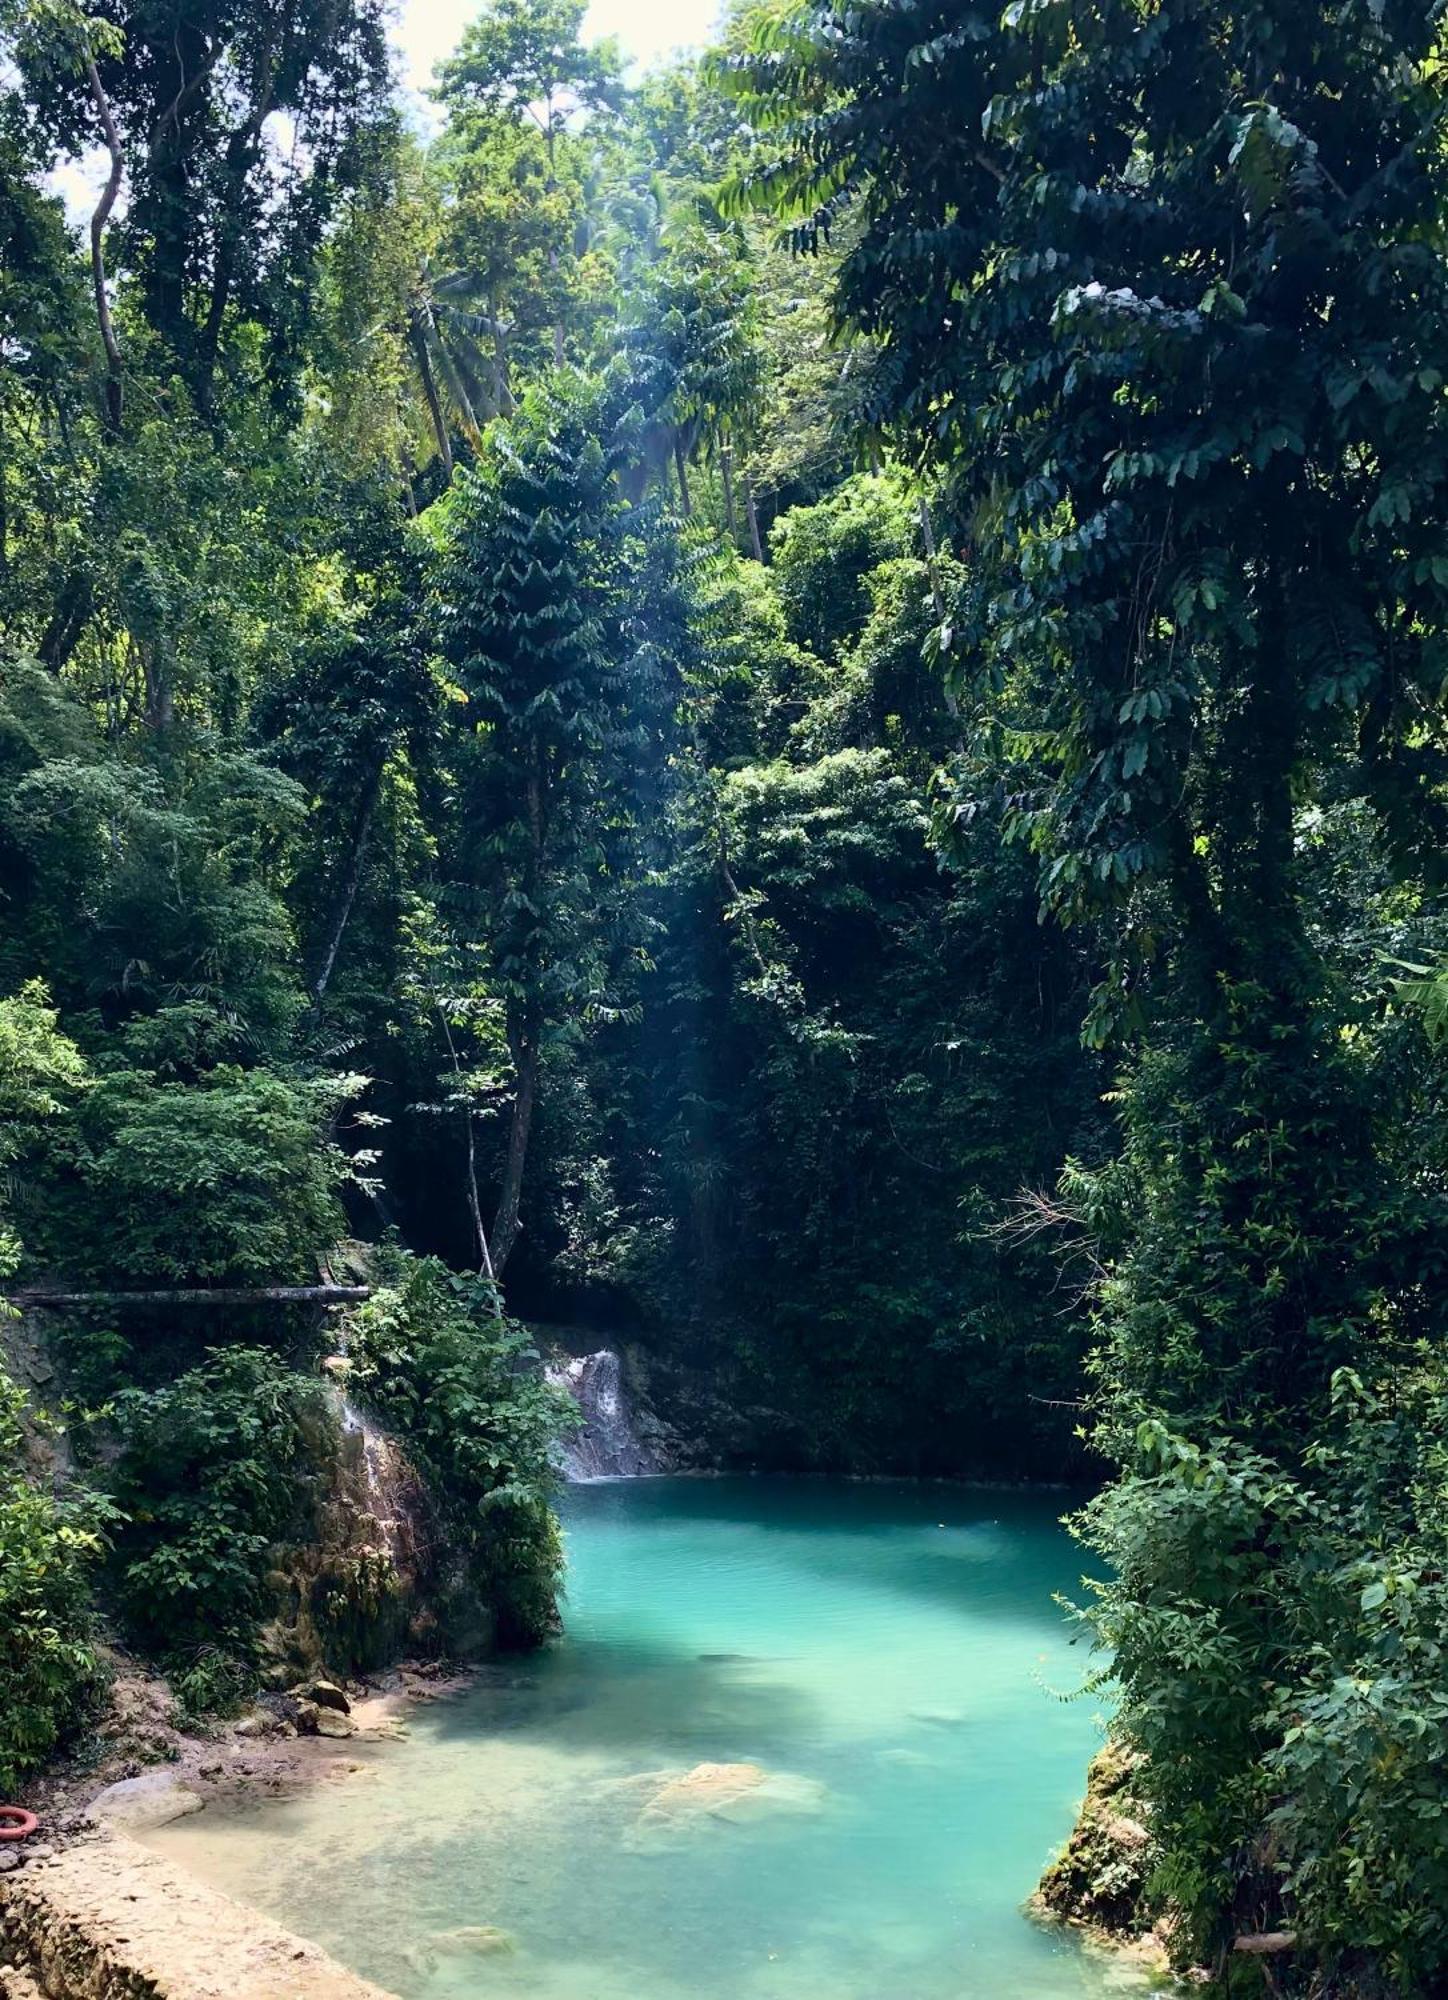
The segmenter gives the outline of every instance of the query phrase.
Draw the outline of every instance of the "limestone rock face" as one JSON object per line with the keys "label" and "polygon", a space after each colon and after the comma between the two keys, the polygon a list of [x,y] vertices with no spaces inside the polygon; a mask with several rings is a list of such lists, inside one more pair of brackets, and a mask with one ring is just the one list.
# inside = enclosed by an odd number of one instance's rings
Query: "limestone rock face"
{"label": "limestone rock face", "polygon": [[424,1484],[399,1442],[351,1402],[335,1370],[329,1389],[330,1413],[308,1440],[311,1468],[307,1520],[296,1543],[276,1547],[266,1581],[274,1612],[264,1631],[264,1685],[281,1692],[306,1679],[305,1698],[343,1712],[344,1693],[318,1694],[317,1686],[336,1686],[329,1676],[367,1675],[411,1652],[465,1655],[486,1650],[493,1636],[489,1617],[435,1517]]}
{"label": "limestone rock face", "polygon": [[551,1385],[566,1392],[578,1406],[581,1422],[577,1433],[562,1446],[562,1466],[569,1481],[638,1476],[662,1470],[660,1459],[637,1429],[624,1359],[612,1348],[560,1359],[546,1366],[545,1375]]}
{"label": "limestone rock face", "polygon": [[45,2000],[45,1995],[28,1973],[18,1968],[0,1966],[0,2000]]}

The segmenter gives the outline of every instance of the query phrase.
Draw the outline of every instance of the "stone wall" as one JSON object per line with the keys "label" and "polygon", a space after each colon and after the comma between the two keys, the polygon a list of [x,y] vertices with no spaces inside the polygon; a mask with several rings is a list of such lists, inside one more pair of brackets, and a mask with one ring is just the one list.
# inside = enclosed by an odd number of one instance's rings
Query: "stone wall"
{"label": "stone wall", "polygon": [[121,1834],[105,1834],[79,1842],[0,1879],[0,1995],[10,2000],[228,2000],[393,2000],[391,1996],[344,1969],[318,1948],[219,1893]]}

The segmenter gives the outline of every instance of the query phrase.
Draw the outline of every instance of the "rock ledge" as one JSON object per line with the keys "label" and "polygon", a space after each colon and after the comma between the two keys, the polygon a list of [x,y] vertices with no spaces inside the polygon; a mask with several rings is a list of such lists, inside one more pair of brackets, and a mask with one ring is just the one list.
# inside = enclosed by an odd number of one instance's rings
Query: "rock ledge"
{"label": "rock ledge", "polygon": [[324,1952],[209,1887],[121,1833],[81,1841],[0,1881],[0,1993],[37,1994],[44,2000],[244,2000],[393,2000],[391,1995],[342,1968]]}

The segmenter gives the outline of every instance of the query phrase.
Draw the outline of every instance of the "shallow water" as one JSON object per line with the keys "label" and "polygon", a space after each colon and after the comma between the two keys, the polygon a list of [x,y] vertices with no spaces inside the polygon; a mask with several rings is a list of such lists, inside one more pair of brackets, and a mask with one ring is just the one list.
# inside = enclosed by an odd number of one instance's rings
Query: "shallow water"
{"label": "shallow water", "polygon": [[[411,1717],[409,1740],[370,1752],[366,1774],[283,1804],[189,1819],[153,1836],[155,1844],[411,2000],[1039,2000],[1090,2000],[1116,1984],[1112,1972],[1019,1914],[1046,1858],[1068,1831],[1100,1725],[1090,1700],[1062,1701],[1088,1667],[1051,1595],[1076,1589],[1081,1555],[1057,1524],[1053,1496],[811,1481],[662,1479],[572,1488],[565,1503],[569,1564],[566,1639],[542,1657],[491,1669],[474,1692]],[[716,1816],[670,1800],[646,1810],[666,1778],[704,1762],[751,1763],[790,1777]],[[454,1927],[502,1926],[516,1948],[486,1957],[436,1944]]]}

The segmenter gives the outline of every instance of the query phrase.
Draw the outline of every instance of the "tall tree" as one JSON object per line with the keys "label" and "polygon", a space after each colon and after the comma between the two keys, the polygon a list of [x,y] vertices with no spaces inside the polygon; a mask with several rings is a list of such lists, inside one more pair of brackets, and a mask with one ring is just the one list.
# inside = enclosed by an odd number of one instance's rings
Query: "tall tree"
{"label": "tall tree", "polygon": [[467,697],[461,757],[460,821],[452,861],[476,901],[505,1011],[513,1086],[501,1190],[490,1235],[492,1267],[501,1276],[517,1239],[523,1181],[546,1037],[565,1033],[603,997],[602,935],[610,900],[607,842],[613,755],[621,692],[617,628],[614,470],[597,393],[579,381],[566,380],[527,396],[516,419],[488,433],[478,471],[462,479],[450,514],[447,551],[440,583],[442,641]]}
{"label": "tall tree", "polygon": [[[233,315],[262,317],[275,339],[268,358],[279,386],[295,372],[316,253],[339,196],[362,169],[361,131],[386,117],[387,57],[381,0],[212,0],[200,6],[173,0],[106,0],[89,18],[82,61],[72,67],[47,59],[34,34],[22,32],[16,41],[37,116],[60,151],[74,153],[95,142],[97,119],[118,181],[123,167],[129,190],[122,262],[138,278],[147,318],[200,407],[210,408],[224,334]],[[272,135],[278,120],[292,126],[285,151]]]}
{"label": "tall tree", "polygon": [[494,0],[465,30],[457,52],[440,68],[440,94],[445,102],[470,107],[487,115],[527,121],[541,136],[551,169],[556,169],[559,138],[578,112],[597,111],[617,103],[620,92],[620,56],[611,40],[586,47],[580,38],[587,0]]}
{"label": "tall tree", "polygon": [[[836,289],[840,309],[881,344],[872,413],[947,475],[955,525],[974,560],[938,640],[960,676],[995,683],[1019,759],[1007,827],[1040,855],[1043,902],[1064,921],[1104,918],[1117,941],[1089,1031],[1101,1040],[1157,1011],[1152,1046],[1127,1098],[1132,1189],[1119,1261],[1102,1293],[1104,1429],[1124,1482],[1101,1522],[1122,1580],[1106,1601],[1128,1727],[1149,1750],[1162,1890],[1185,1910],[1181,1949],[1219,1952],[1249,1908],[1311,1907],[1321,1962],[1371,1938],[1376,1919],[1312,1891],[1319,1842],[1365,1840],[1376,1802],[1346,1794],[1331,1833],[1273,1793],[1284,1733],[1326,1675],[1390,1676],[1391,1642],[1362,1632],[1356,1586],[1325,1610],[1285,1552],[1247,1587],[1257,1548],[1297,1549],[1299,1478],[1324,1522],[1346,1500],[1318,1453],[1348,1367],[1386,1383],[1443,1321],[1418,1279],[1437,1264],[1434,1203],[1399,1167],[1309,922],[1294,816],[1330,784],[1371,800],[1402,865],[1437,869],[1445,769],[1440,703],[1448,578],[1437,526],[1448,490],[1448,183],[1440,21],[1430,8],[1302,0],[1101,0],[1068,9],[931,0],[923,8],[811,6],[761,25],[753,51],[731,65],[760,134],[748,195],[787,207],[806,252],[853,217]],[[1220,1438],[1218,1510],[1189,1511],[1189,1482]],[[981,803],[965,772],[956,805]]]}
{"label": "tall tree", "polygon": [[[466,29],[457,53],[439,69],[440,95],[452,108],[484,126],[520,126],[536,135],[546,161],[545,195],[555,193],[560,179],[560,154],[565,137],[576,122],[619,104],[622,94],[620,54],[612,40],[586,46],[580,38],[586,0],[496,0]],[[565,358],[566,330],[561,315],[553,324],[554,362],[560,366]],[[566,255],[565,247],[554,241],[547,251],[549,271],[555,285]]]}

